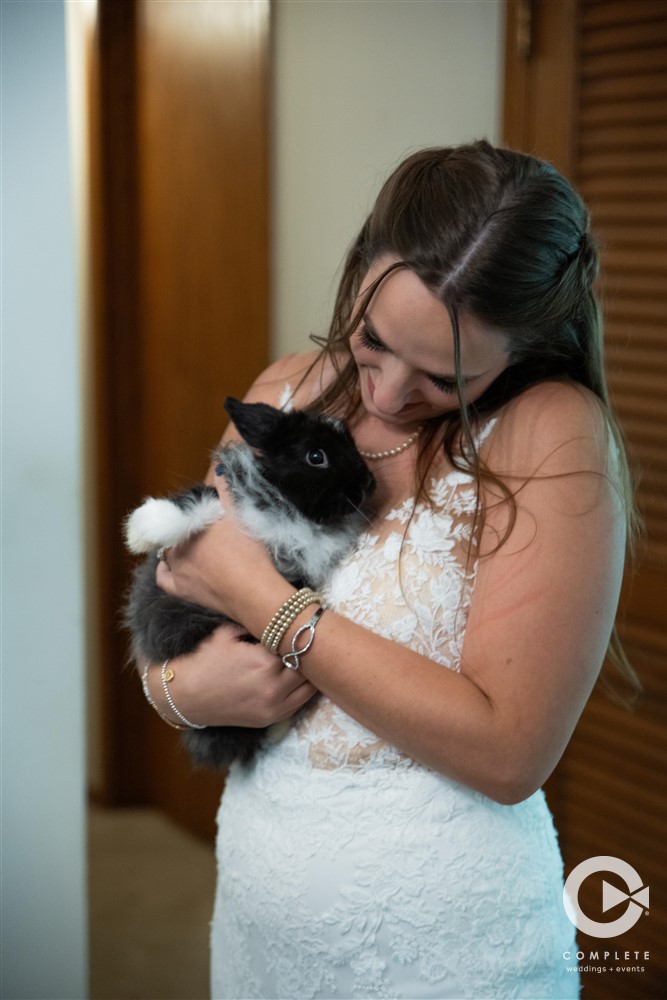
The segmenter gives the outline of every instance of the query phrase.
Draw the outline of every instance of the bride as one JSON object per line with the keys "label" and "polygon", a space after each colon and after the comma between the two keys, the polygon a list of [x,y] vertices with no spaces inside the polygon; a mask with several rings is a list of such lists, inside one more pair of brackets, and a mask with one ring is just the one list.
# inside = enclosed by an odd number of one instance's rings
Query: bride
{"label": "bride", "polygon": [[[219,812],[218,883],[211,935],[214,998],[569,998],[579,996],[577,973],[568,970],[562,954],[577,948],[562,902],[563,874],[556,833],[541,788],[563,753],[610,647],[632,508],[625,458],[608,401],[603,371],[601,323],[593,288],[598,265],[584,205],[567,181],[545,162],[481,142],[459,147],[423,150],[407,158],[388,179],[347,257],[329,334],[314,353],[280,359],[258,378],[245,398],[345,417],[378,482],[378,511],[353,553],[337,568],[322,594],[299,593],[276,572],[262,546],[245,536],[231,514],[158,564],[158,583],[169,592],[222,611],[263,643],[240,642],[241,628],[222,627],[192,655],[172,662],[171,695],[180,715],[195,724],[260,726],[291,719],[285,737],[266,746],[249,767],[232,766]],[[177,721],[162,692],[159,664],[146,673],[151,695],[166,718]],[[210,473],[228,510],[223,480]]]}

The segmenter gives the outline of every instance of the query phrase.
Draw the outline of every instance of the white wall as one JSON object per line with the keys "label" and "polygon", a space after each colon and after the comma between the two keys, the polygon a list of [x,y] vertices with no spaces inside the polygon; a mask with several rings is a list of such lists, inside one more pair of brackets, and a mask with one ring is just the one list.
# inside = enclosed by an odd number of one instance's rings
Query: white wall
{"label": "white wall", "polygon": [[452,144],[483,137],[498,141],[501,85],[501,0],[278,0],[274,4],[274,324],[273,337],[274,355],[308,348],[308,333],[324,331],[328,325],[337,271],[348,246],[360,226],[383,179],[405,154],[423,146]]}
{"label": "white wall", "polygon": [[0,7],[2,38],[2,549],[2,984],[2,997],[78,1000],[86,995],[85,865],[80,460],[80,406],[74,236],[68,142],[64,12],[62,0],[3,1]]}

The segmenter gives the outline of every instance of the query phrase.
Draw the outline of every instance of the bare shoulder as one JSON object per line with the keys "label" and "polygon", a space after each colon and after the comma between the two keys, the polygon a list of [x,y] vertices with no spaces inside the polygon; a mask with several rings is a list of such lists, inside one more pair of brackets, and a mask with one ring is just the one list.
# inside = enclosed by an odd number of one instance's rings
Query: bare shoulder
{"label": "bare shoulder", "polygon": [[256,379],[250,388],[245,398],[246,402],[262,402],[275,406],[279,405],[286,387],[295,390],[305,379],[307,383],[311,381],[310,374],[318,365],[318,359],[319,351],[312,351],[287,355],[276,360],[263,371]]}
{"label": "bare shoulder", "polygon": [[610,432],[609,423],[601,402],[595,395],[584,387],[564,381],[542,382],[527,389],[508,404],[500,411],[494,431],[490,437],[486,456],[490,464],[496,466],[499,462],[509,472],[530,475],[539,470],[545,473],[556,473],[568,471],[603,471],[607,468],[610,451]]}
{"label": "bare shoulder", "polygon": [[[284,403],[286,390],[292,394],[296,406],[303,405],[316,396],[318,388],[322,382],[323,365],[319,351],[312,351],[287,355],[273,362],[257,377],[244,397],[244,401],[250,403],[264,403],[278,408]],[[233,423],[229,421],[220,443],[225,444],[241,440],[240,436]],[[211,482],[213,473],[210,468],[206,481]]]}
{"label": "bare shoulder", "polygon": [[[255,403],[265,403],[276,407],[280,405],[286,386],[294,384],[307,373],[310,366],[316,361],[318,352],[303,353],[287,355],[273,362],[255,379],[244,397],[244,402]],[[224,445],[241,441],[241,437],[232,421],[228,421],[219,445]],[[211,485],[215,482],[214,464],[212,461],[204,480]]]}

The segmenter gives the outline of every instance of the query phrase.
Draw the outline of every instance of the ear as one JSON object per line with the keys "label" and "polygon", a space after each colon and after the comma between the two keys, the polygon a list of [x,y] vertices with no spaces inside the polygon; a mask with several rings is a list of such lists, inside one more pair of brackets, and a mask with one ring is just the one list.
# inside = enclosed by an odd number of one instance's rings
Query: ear
{"label": "ear", "polygon": [[252,447],[263,448],[278,429],[285,414],[275,408],[263,403],[244,403],[232,397],[227,397],[224,402],[224,408],[229,414],[238,431],[247,443]]}

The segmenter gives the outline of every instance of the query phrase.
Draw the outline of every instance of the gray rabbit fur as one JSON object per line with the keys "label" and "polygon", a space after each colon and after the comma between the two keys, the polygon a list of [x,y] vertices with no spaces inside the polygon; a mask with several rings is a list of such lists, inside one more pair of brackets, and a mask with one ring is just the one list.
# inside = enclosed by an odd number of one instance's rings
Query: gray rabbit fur
{"label": "gray rabbit fur", "polygon": [[[353,548],[365,522],[376,483],[342,420],[295,410],[283,411],[262,403],[248,404],[228,396],[224,406],[245,442],[226,445],[215,454],[216,472],[225,476],[238,519],[250,535],[265,543],[277,569],[296,587],[307,585],[319,590],[327,581],[336,565]],[[217,612],[165,594],[155,583],[159,549],[185,542],[224,515],[216,490],[199,484],[184,493],[161,499],[149,498],[125,520],[125,544],[134,554],[148,554],[135,570],[124,612],[124,621],[132,636],[132,655],[139,662],[161,662],[191,653],[204,638],[229,619]],[[236,758],[247,765],[273,728],[209,727],[185,731],[182,738],[197,763],[226,769]]]}

